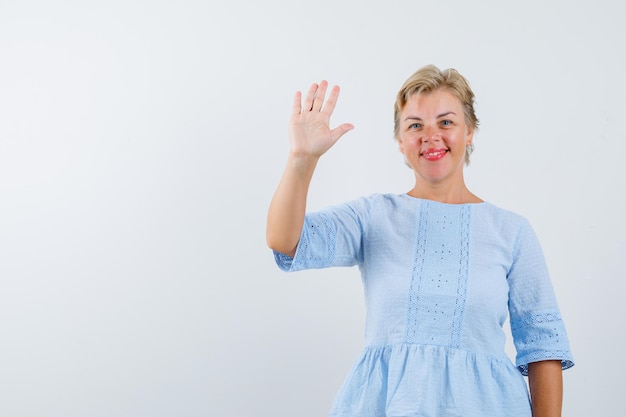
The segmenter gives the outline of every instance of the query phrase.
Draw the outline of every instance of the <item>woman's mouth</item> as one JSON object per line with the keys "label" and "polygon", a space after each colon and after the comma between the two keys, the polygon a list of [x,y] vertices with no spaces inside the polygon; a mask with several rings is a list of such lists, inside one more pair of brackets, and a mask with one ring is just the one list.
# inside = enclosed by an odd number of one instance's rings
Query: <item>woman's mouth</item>
{"label": "woman's mouth", "polygon": [[436,161],[444,157],[448,151],[446,148],[438,148],[436,149],[428,149],[428,150],[421,153],[421,156],[425,159],[429,161]]}

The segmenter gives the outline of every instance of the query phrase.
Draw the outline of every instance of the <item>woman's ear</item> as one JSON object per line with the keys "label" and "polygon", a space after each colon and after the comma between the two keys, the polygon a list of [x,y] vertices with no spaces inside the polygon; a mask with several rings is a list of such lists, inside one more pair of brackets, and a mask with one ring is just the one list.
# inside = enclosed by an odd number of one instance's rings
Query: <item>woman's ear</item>
{"label": "woman's ear", "polygon": [[471,145],[473,141],[474,129],[468,129],[468,132],[466,136],[466,146],[470,146]]}
{"label": "woman's ear", "polygon": [[405,153],[404,146],[402,141],[400,137],[397,137],[395,138],[398,144],[400,152],[404,155]]}

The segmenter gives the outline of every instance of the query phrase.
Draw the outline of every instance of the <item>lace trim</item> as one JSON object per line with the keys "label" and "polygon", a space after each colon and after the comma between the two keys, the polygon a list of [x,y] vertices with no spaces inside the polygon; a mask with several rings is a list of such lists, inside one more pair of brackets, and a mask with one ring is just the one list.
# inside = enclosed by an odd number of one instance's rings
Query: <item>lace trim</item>
{"label": "lace trim", "polygon": [[461,243],[458,276],[458,280],[457,295],[455,305],[454,318],[452,332],[452,346],[459,347],[461,343],[461,327],[463,320],[467,295],[467,286],[469,271],[469,260],[470,230],[470,206],[463,206],[460,219],[461,233]]}
{"label": "lace trim", "polygon": [[[319,213],[314,217],[305,217],[304,223],[294,258],[279,252],[274,251],[275,258],[278,265],[283,271],[288,271],[299,270],[309,268],[321,268],[329,266],[332,262],[335,256],[336,250],[336,232],[335,225],[329,216],[325,214]],[[315,244],[320,241],[324,244]]]}
{"label": "lace trim", "polygon": [[421,343],[452,347],[459,347],[461,343],[461,328],[465,311],[469,270],[470,222],[471,209],[468,205],[443,207],[424,201],[420,206],[416,246],[408,298],[407,324],[405,339],[408,344]]}
{"label": "lace trim", "polygon": [[548,313],[539,313],[524,317],[511,322],[511,330],[514,331],[526,327],[533,325],[544,323],[548,323],[552,322],[561,321],[561,315],[557,312],[552,312]]}
{"label": "lace trim", "polygon": [[423,274],[423,270],[426,250],[426,232],[428,225],[428,212],[425,208],[427,204],[423,204],[420,209],[416,248],[412,277],[409,291],[408,312],[408,320],[406,334],[406,341],[409,343],[415,342],[416,339],[418,319],[418,305],[421,282],[420,278]]}

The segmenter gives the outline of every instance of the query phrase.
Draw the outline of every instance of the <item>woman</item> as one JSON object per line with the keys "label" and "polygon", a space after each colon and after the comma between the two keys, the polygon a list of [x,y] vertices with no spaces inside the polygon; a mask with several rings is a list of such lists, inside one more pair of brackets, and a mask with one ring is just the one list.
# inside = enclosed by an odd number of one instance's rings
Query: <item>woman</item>
{"label": "woman", "polygon": [[[473,148],[473,135],[479,123],[474,111],[474,95],[465,79],[456,71],[427,66],[414,73],[399,90],[395,106],[395,137],[408,166],[414,171],[415,185],[406,195],[378,194],[305,215],[307,191],[318,160],[344,134],[354,127],[347,123],[330,130],[329,123],[340,89],[334,86],[324,104],[328,83],[313,84],[304,98],[296,92],[290,124],[290,152],[285,171],[269,208],[266,240],[282,270],[358,265],[361,271],[366,300],[366,346],[335,399],[331,417],[440,417],[444,416],[483,417],[552,417],[561,415],[562,370],[574,366],[567,339],[541,250],[529,223],[520,216],[485,202],[468,190],[462,174]],[[514,366],[504,352],[505,338],[502,325],[509,316],[517,354]],[[523,377],[528,375],[530,397]]]}

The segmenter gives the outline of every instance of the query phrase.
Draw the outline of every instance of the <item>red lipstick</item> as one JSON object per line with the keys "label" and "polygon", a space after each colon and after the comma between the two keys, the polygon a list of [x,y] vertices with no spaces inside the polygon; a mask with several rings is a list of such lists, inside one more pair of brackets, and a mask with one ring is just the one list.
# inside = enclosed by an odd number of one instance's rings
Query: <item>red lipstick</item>
{"label": "red lipstick", "polygon": [[444,157],[448,151],[446,148],[431,148],[421,153],[421,156],[425,159],[429,161],[436,161]]}

